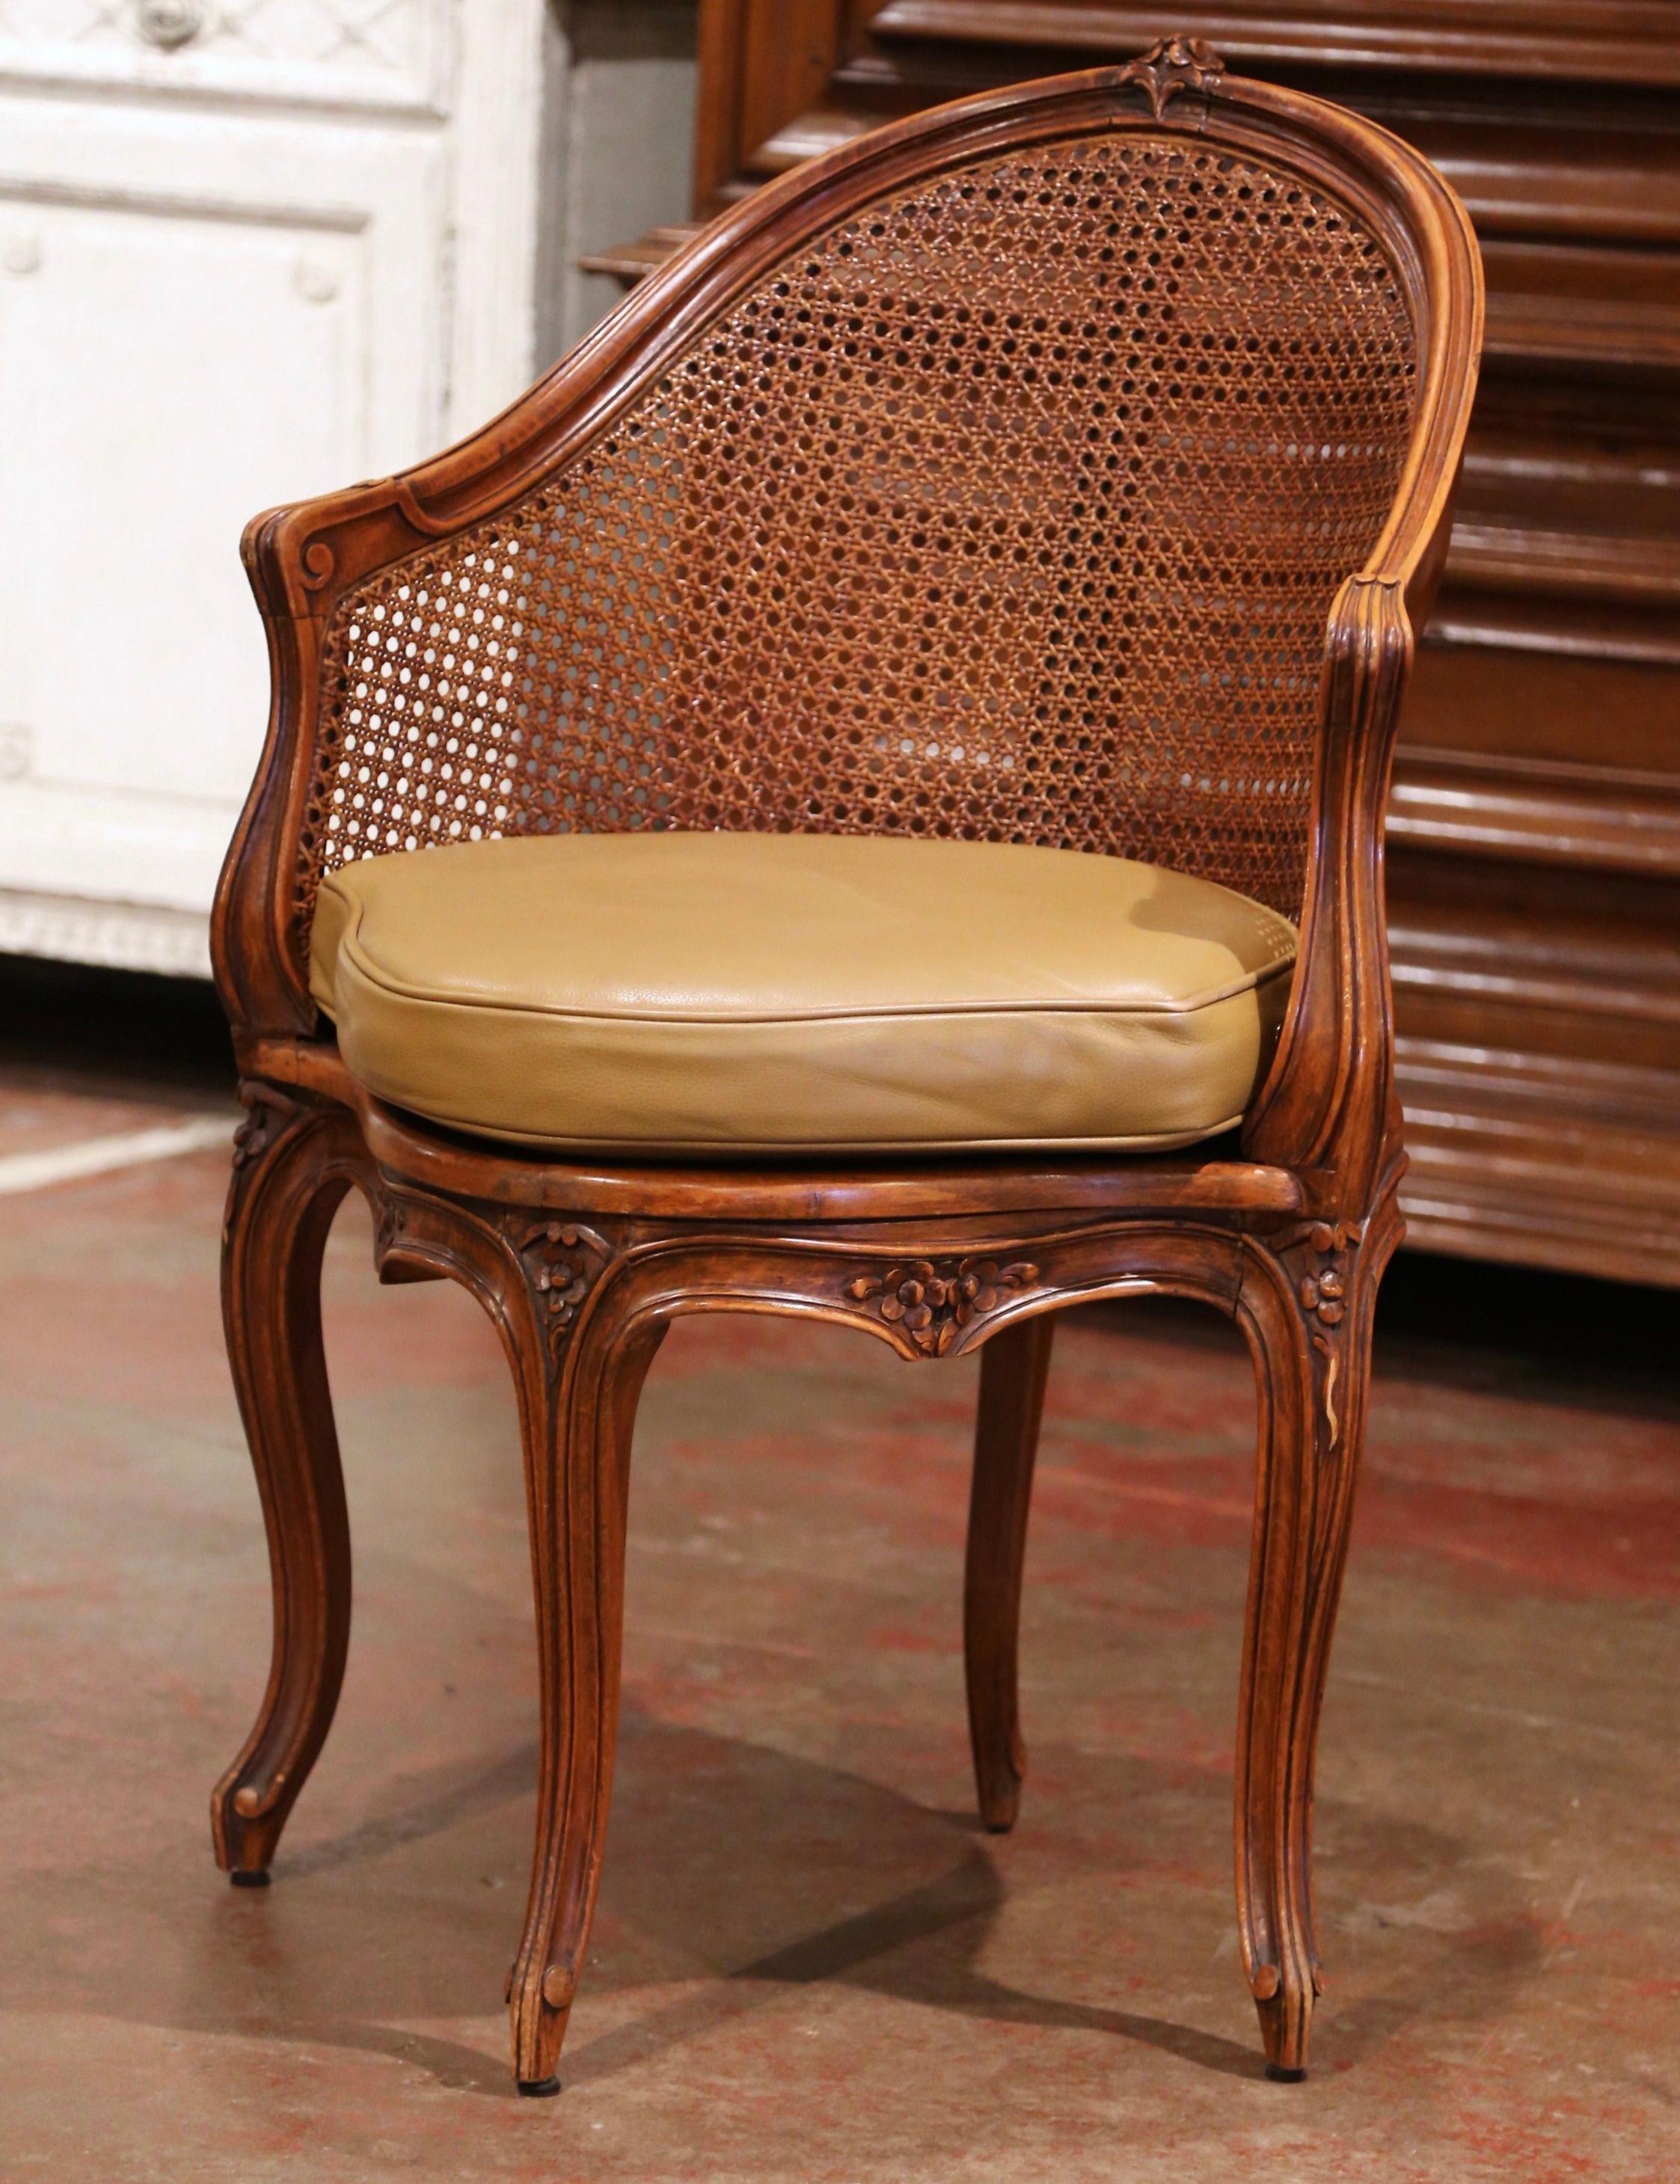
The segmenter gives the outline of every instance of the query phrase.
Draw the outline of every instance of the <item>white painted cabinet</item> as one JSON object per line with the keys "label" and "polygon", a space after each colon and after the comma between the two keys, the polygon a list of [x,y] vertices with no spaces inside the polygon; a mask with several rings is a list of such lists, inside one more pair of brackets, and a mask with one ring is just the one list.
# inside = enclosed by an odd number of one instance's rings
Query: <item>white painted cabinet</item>
{"label": "white painted cabinet", "polygon": [[264,731],[268,678],[259,625],[236,556],[241,526],[261,507],[381,472],[434,451],[509,400],[531,376],[543,75],[543,0],[0,0],[0,948],[176,971],[205,967],[205,911]]}

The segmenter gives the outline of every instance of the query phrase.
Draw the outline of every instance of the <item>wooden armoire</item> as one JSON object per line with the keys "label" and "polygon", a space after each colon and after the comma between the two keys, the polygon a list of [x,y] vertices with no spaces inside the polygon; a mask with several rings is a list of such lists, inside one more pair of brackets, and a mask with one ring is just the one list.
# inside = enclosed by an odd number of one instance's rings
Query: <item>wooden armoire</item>
{"label": "wooden armoire", "polygon": [[[1669,0],[1225,0],[1189,12],[1086,0],[702,0],[694,216],[882,120],[980,87],[1132,54],[1176,31],[1209,40],[1234,70],[1312,89],[1383,122],[1428,153],[1466,199],[1482,241],[1488,282],[1488,346],[1447,576],[1407,712],[1389,819],[1389,891],[1397,1013],[1411,1165],[1405,1200],[1413,1241],[1432,1249],[1680,1285],[1680,8]],[[693,231],[670,227],[590,261],[633,281]]]}

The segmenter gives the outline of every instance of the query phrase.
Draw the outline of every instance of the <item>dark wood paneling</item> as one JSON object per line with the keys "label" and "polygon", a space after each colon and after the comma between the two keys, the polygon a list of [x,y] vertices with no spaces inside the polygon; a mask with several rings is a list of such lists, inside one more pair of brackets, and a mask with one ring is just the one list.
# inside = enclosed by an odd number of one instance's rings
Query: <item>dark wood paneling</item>
{"label": "dark wood paneling", "polygon": [[[1248,74],[1280,78],[1353,105],[1416,143],[1454,181],[1477,223],[1488,278],[1488,348],[1447,576],[1404,726],[1390,816],[1396,1000],[1414,1168],[1406,1200],[1415,1238],[1434,1247],[1680,1284],[1680,10],[1665,0],[1336,0],[1287,7],[1222,0],[1189,25]],[[1025,0],[705,0],[696,218],[785,169],[894,114],[981,86],[1136,50],[1188,26],[1182,9]],[[594,261],[633,280],[693,230],[668,230]]]}
{"label": "dark wood paneling", "polygon": [[1337,0],[1325,5],[1219,4],[1196,8],[1188,21],[1182,8],[1120,7],[1090,0],[889,0],[872,10],[876,34],[1010,46],[1059,47],[1071,53],[1105,51],[1134,52],[1154,40],[1190,29],[1260,75],[1266,63],[1398,67],[1432,71],[1492,71],[1519,76],[1572,74],[1583,79],[1680,83],[1680,45],[1676,42],[1672,6],[1659,0],[1415,0],[1399,7],[1372,0]]}

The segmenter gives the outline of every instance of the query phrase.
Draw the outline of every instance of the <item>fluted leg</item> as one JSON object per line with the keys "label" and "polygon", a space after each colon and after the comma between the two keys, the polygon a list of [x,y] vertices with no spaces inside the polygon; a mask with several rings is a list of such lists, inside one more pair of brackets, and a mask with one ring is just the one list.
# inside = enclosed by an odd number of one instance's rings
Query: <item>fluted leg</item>
{"label": "fluted leg", "polygon": [[1310,1869],[1314,1767],[1318,1724],[1349,1535],[1355,1475],[1362,1445],[1376,1286],[1399,1229],[1388,1201],[1366,1228],[1317,1223],[1273,1249],[1254,1248],[1238,1307],[1254,1356],[1260,1397],[1259,1465],[1236,1771],[1237,1875],[1244,1961],[1260,2017],[1270,2075],[1284,2079],[1305,2075],[1311,2016],[1322,1982],[1314,1925]]}
{"label": "fluted leg", "polygon": [[970,1727],[981,1815],[987,1828],[1004,1832],[1015,1824],[1026,1762],[1018,1713],[1018,1638],[1022,1575],[1033,1471],[1053,1339],[1053,1319],[1046,1313],[1004,1328],[981,1351],[981,1380],[965,1567],[965,1649]]}
{"label": "fluted leg", "polygon": [[[615,1323],[609,1295],[567,1346],[563,1327],[546,1339],[539,1320],[519,1360],[537,1607],[541,1708],[539,1800],[533,1875],[523,1935],[509,1986],[515,2073],[522,2092],[558,2092],[557,2064],[592,1919],[611,1786],[619,1693],[628,1458],[637,1400],[661,1330],[652,1323],[628,1332]],[[565,1296],[573,1264],[558,1237],[538,1301]]]}
{"label": "fluted leg", "polygon": [[355,1143],[344,1117],[295,1105],[281,1095],[248,1087],[250,1116],[239,1133],[223,1241],[223,1303],[230,1363],[261,1496],[270,1550],[273,1591],[273,1652],[268,1686],[251,1736],[211,1797],[216,1861],[238,1882],[264,1880],[285,1821],[327,1735],[342,1683],[350,1618],[351,1563],[344,1495],[321,1339],[319,1292],[323,1251],[333,1214],[352,1177]]}

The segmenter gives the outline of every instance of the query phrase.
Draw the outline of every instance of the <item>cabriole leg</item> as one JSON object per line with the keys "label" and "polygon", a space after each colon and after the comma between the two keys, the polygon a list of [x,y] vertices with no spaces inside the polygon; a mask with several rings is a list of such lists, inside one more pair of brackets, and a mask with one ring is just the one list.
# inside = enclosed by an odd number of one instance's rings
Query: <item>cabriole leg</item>
{"label": "cabriole leg", "polygon": [[970,1728],[982,1819],[993,1831],[1007,1831],[1015,1823],[1026,1761],[1018,1712],[1018,1644],[1022,1574],[1033,1472],[1053,1339],[1053,1319],[1045,1313],[1005,1327],[982,1347],[965,1583],[965,1654]]}
{"label": "cabriole leg", "polygon": [[[588,1938],[600,1869],[612,1779],[618,1706],[629,1452],[637,1401],[663,1329],[650,1322],[628,1331],[615,1323],[609,1290],[567,1343],[565,1302],[554,1315],[551,1301],[568,1295],[576,1262],[563,1234],[539,1231],[524,1254],[538,1284],[537,1325],[517,1344],[537,1610],[541,1708],[539,1795],[535,1858],[523,1936],[510,1974],[509,1996],[515,2072],[522,2093],[558,2092],[558,2061]],[[548,1329],[541,1323],[543,1304],[551,1306]]]}
{"label": "cabriole leg", "polygon": [[1318,1724],[1347,1546],[1366,1404],[1374,1301],[1380,1274],[1399,1233],[1389,1201],[1366,1225],[1318,1223],[1271,1245],[1254,1245],[1237,1309],[1255,1358],[1260,1402],[1259,1462],[1236,1769],[1237,1881],[1244,1960],[1261,2025],[1270,2075],[1291,2080],[1305,2075],[1311,2015],[1322,1984],[1314,1924],[1310,1870],[1314,1768]]}
{"label": "cabriole leg", "polygon": [[244,1088],[250,1113],[237,1135],[223,1243],[223,1306],[230,1363],[263,1503],[273,1586],[273,1653],[267,1689],[252,1735],[212,1794],[212,1829],[217,1862],[239,1884],[263,1883],[287,1815],[320,1751],[332,1719],[342,1679],[350,1619],[351,1570],[348,1519],[321,1337],[320,1286],[323,1249],[334,1213],[351,1178],[353,1128],[343,1117],[301,1106],[263,1086]]}

